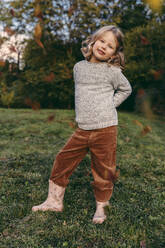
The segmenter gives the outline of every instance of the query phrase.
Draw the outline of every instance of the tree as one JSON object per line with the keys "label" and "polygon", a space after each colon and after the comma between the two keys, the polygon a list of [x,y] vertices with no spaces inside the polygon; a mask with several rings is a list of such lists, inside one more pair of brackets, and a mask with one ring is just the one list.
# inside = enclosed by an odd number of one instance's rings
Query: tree
{"label": "tree", "polygon": [[14,0],[9,2],[7,7],[3,4],[4,11],[5,16],[0,16],[0,21],[4,23],[8,27],[16,29],[18,33],[28,33],[32,34],[37,24],[39,23],[45,36],[52,38],[52,36],[65,42],[79,42],[98,28],[103,25],[116,24],[126,31],[146,23],[153,17],[153,13],[147,9],[145,2],[134,0],[131,1],[127,0],[111,0],[113,1],[103,0],[98,1],[92,0],[85,1],[83,0],[45,0],[47,1],[37,0],[34,1],[30,0]]}
{"label": "tree", "polygon": [[165,28],[165,23],[161,24],[153,21],[146,26],[144,25],[141,27],[137,27],[126,33],[125,42],[126,68],[125,72],[133,86],[133,90],[134,94],[143,96],[145,92],[150,99],[151,107],[155,112],[160,113],[164,113],[164,106],[165,102],[164,98],[165,92],[164,81],[165,77],[164,64],[165,57],[163,52],[164,50]]}
{"label": "tree", "polygon": [[23,51],[26,45],[27,37],[26,37],[23,35],[15,34],[9,35],[9,29],[8,32],[3,32],[1,36],[1,39],[4,39],[3,43],[1,44],[0,51],[0,56],[3,60],[7,60],[11,63],[15,63],[17,64],[17,68],[20,69],[23,67],[23,63],[22,58]]}
{"label": "tree", "polygon": [[[106,0],[89,0],[85,1],[81,0],[49,0],[45,1],[41,0],[21,0],[23,1],[14,0],[9,2],[7,7],[4,3],[3,8],[4,17],[0,16],[0,21],[3,22],[4,28],[11,36],[13,32],[20,33],[29,33],[29,39],[24,54],[25,67],[23,71],[19,73],[17,78],[4,81],[5,84],[10,83],[14,88],[16,97],[14,104],[21,106],[26,102],[31,105],[31,101],[36,101],[43,107],[56,107],[69,108],[74,106],[73,95],[73,84],[72,71],[74,63],[83,58],[80,51],[81,41],[97,29],[104,25],[114,24],[120,27],[126,35],[127,40],[125,44],[128,61],[126,72],[131,80],[136,81],[135,89],[139,88],[143,79],[143,87],[146,87],[148,79],[151,85],[155,85],[153,78],[149,79],[151,77],[150,69],[157,71],[155,64],[148,66],[149,55],[156,54],[153,46],[142,49],[138,42],[148,43],[145,37],[145,31],[148,32],[148,37],[152,38],[149,33],[156,35],[152,31],[152,24],[156,27],[153,20],[157,23],[163,23],[163,16],[161,13],[152,11],[146,2],[133,0],[114,0],[110,1]],[[142,63],[138,62],[139,56],[142,56]],[[157,61],[161,64],[160,52]],[[151,43],[159,46],[161,44],[155,43]],[[139,73],[138,66],[140,66],[140,75]]]}

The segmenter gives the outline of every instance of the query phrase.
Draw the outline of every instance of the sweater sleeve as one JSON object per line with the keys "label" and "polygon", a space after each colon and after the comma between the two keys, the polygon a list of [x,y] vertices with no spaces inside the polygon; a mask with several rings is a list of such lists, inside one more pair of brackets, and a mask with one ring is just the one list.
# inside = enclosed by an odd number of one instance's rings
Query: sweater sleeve
{"label": "sweater sleeve", "polygon": [[76,68],[76,63],[73,68],[73,78],[75,81]]}
{"label": "sweater sleeve", "polygon": [[120,68],[117,68],[114,73],[114,77],[113,81],[114,85],[114,88],[116,91],[113,97],[115,107],[118,107],[123,101],[127,99],[127,97],[131,94],[132,90],[132,88],[129,82],[125,76],[123,74]]}

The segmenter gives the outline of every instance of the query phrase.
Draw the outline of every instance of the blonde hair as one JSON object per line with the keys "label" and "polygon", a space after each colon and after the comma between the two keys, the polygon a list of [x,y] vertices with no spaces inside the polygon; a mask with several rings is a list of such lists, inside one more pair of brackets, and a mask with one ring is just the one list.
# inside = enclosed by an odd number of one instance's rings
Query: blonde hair
{"label": "blonde hair", "polygon": [[104,33],[108,31],[110,31],[115,35],[117,42],[117,46],[116,50],[114,54],[107,62],[107,63],[109,66],[113,65],[118,66],[122,69],[124,69],[125,66],[124,55],[123,49],[124,51],[123,45],[124,35],[120,29],[120,28],[117,27],[113,25],[109,25],[101,28],[94,32],[92,35],[88,36],[86,40],[81,43],[82,45],[81,49],[80,49],[85,59],[89,61],[91,59],[93,52],[93,46],[99,37]]}

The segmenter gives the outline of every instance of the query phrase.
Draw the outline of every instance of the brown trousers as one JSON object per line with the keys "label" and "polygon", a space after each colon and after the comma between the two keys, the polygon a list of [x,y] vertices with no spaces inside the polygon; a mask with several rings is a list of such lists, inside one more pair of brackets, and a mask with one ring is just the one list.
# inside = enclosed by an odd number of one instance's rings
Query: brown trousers
{"label": "brown trousers", "polygon": [[91,168],[94,180],[92,183],[93,188],[95,197],[96,200],[102,202],[108,201],[111,197],[113,189],[114,183],[118,177],[118,173],[116,171],[116,156],[117,134],[117,126],[110,126],[105,128],[90,130],[85,130],[78,128],[75,131],[68,140],[67,142],[57,155],[53,165],[52,171],[50,177],[52,181],[60,186],[66,187],[69,182],[69,178],[76,167],[89,151],[91,155]]}

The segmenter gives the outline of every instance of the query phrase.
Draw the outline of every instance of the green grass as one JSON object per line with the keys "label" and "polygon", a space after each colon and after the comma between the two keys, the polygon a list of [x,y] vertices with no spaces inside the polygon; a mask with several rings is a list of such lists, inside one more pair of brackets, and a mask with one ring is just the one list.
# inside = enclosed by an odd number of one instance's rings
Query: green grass
{"label": "green grass", "polygon": [[[22,109],[4,109],[0,108],[0,114],[0,226],[0,248],[16,247],[17,248],[38,248],[42,247],[51,248],[104,248],[123,248],[146,247],[141,243],[143,240],[147,248],[154,248],[165,247],[164,238],[163,208],[164,192],[164,168],[165,120],[157,118],[151,121],[139,115],[131,113],[119,112],[117,160],[117,164],[120,171],[120,177],[115,186],[113,195],[110,201],[110,207],[107,208],[108,217],[106,222],[101,225],[93,225],[92,218],[95,211],[95,201],[90,183],[92,180],[92,176],[90,172],[90,156],[88,153],[70,178],[70,183],[67,188],[64,200],[64,213],[45,212],[45,213],[40,212],[32,213],[31,208],[45,200],[47,196],[48,181],[52,166],[57,153],[63,146],[76,127],[72,127],[67,123],[74,122],[74,111],[70,110],[43,110],[37,111]],[[149,125],[153,130],[144,136],[140,135],[140,127],[135,124],[132,120],[139,120],[144,126]],[[51,114],[55,114],[55,119],[51,122],[46,121]]]}

